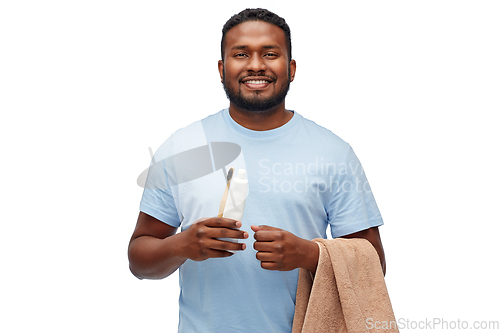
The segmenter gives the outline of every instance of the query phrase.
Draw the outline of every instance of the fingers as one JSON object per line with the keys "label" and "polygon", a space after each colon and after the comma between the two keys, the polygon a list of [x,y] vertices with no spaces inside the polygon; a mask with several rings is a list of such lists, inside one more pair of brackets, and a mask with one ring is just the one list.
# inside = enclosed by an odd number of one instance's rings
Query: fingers
{"label": "fingers", "polygon": [[[285,235],[283,230],[277,228],[266,226],[250,226],[255,231],[254,236],[255,241],[253,246],[256,251],[263,252],[268,252],[279,253],[283,252],[283,245],[282,241]],[[261,260],[259,257],[257,259]]]}
{"label": "fingers", "polygon": [[256,257],[259,261],[266,262],[277,262],[283,260],[284,255],[267,252],[263,252],[259,251],[258,253],[257,251]]}
{"label": "fingers", "polygon": [[245,231],[235,229],[219,228],[201,228],[197,230],[197,234],[198,238],[204,238],[202,237],[213,238],[227,238],[244,239],[248,238],[248,233]]}
{"label": "fingers", "polygon": [[267,262],[263,261],[261,262],[261,266],[263,269],[270,270],[281,270],[281,265],[277,264],[279,263],[271,262]]}
{"label": "fingers", "polygon": [[273,231],[283,230],[281,229],[265,225],[261,225],[257,226],[256,225],[252,225],[251,228],[254,232],[261,231],[261,230],[268,231]]}
{"label": "fingers", "polygon": [[200,252],[200,256],[192,260],[199,261],[201,261],[205,260],[209,258],[220,258],[229,257],[233,255],[234,253],[226,251],[209,249],[205,249],[201,251]]}
{"label": "fingers", "polygon": [[197,220],[201,223],[209,227],[224,228],[240,228],[242,224],[241,223],[241,222],[236,220],[220,217],[212,217],[214,218],[203,219]]}
{"label": "fingers", "polygon": [[279,270],[281,267],[280,263],[283,258],[280,254],[282,251],[282,245],[279,241],[283,238],[282,229],[280,229],[268,226],[250,226],[254,232],[254,237],[255,241],[252,247],[257,251],[256,255],[256,259],[259,260],[262,268],[268,270]]}
{"label": "fingers", "polygon": [[245,239],[249,237],[248,232],[236,229],[221,228],[207,227],[201,227],[196,230],[196,236],[199,238],[211,238],[209,239],[224,238]]}
{"label": "fingers", "polygon": [[257,251],[256,255],[256,259],[260,261],[261,267],[268,270],[278,270],[282,269],[283,265],[283,260],[285,259],[284,252],[284,248],[281,242],[267,241],[255,241],[253,247]]}
{"label": "fingers", "polygon": [[255,241],[253,246],[256,251],[256,259],[259,260],[262,268],[268,270],[275,270],[286,271],[294,269],[298,267],[300,250],[300,238],[285,230],[268,226],[251,226],[252,230],[255,231],[254,236]]}
{"label": "fingers", "polygon": [[267,252],[282,253],[284,249],[283,243],[279,242],[271,242],[255,241],[253,245],[253,248],[257,251]]}
{"label": "fingers", "polygon": [[248,232],[240,230],[239,229],[241,226],[241,222],[231,219],[223,218],[205,218],[197,220],[196,233],[197,238],[226,238],[245,239],[249,237]]}
{"label": "fingers", "polygon": [[246,249],[246,244],[244,243],[238,243],[229,241],[214,239],[212,240],[207,241],[207,247],[214,250],[227,251],[242,251]]}
{"label": "fingers", "polygon": [[193,260],[198,261],[202,261],[211,258],[215,258],[228,257],[233,255],[235,251],[242,251],[246,249],[246,244],[228,241],[206,237],[195,237],[196,239],[189,243],[188,249],[189,253],[186,257]]}
{"label": "fingers", "polygon": [[260,262],[262,268],[269,270],[281,270],[283,267],[283,255],[278,255],[268,252],[257,252],[256,257]]}
{"label": "fingers", "polygon": [[186,230],[180,233],[184,238],[183,245],[180,250],[183,257],[197,261],[202,261],[211,258],[228,257],[233,255],[235,251],[240,251],[245,250],[246,244],[239,242],[232,242],[231,239],[245,239],[249,237],[248,232],[239,229],[242,225],[240,221],[224,218],[202,218],[197,220]]}
{"label": "fingers", "polygon": [[283,239],[284,235],[284,230],[277,228],[265,225],[258,226],[252,225],[251,227],[254,232],[255,232],[254,237],[255,240],[259,242],[270,242],[278,240],[278,241]]}
{"label": "fingers", "polygon": [[247,232],[242,230],[234,229],[220,228],[214,229],[216,228],[213,228],[209,230],[210,235],[214,238],[228,238],[245,239],[249,236]]}
{"label": "fingers", "polygon": [[254,235],[254,239],[258,242],[270,242],[282,240],[284,236],[282,231],[256,231]]}
{"label": "fingers", "polygon": [[201,242],[199,252],[197,258],[200,260],[204,260],[210,258],[219,258],[228,257],[233,255],[235,251],[243,251],[246,247],[245,243],[237,243],[219,240],[213,239],[208,239]]}

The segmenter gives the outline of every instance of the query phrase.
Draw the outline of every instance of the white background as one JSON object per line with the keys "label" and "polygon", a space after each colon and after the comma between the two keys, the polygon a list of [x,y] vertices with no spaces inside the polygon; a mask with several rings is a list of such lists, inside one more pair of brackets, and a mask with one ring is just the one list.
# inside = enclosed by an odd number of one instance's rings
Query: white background
{"label": "white background", "polygon": [[498,261],[500,140],[497,114],[500,110],[500,4],[496,1],[334,1],[325,7],[326,2],[308,1],[299,5],[286,1],[169,2],[165,1],[3,1],[0,5],[1,212],[0,332],[176,332],[178,286],[177,275],[161,281],[139,281],[128,271],[127,246],[136,221],[142,191],[135,179],[149,164],[148,146],[155,149],[175,130],[228,106],[216,66],[220,56],[220,31],[227,18],[247,7],[265,7],[284,17],[291,27],[297,73],[287,99],[287,107],[326,127],[351,144],[363,164],[386,224],[381,229],[388,265],[386,280],[397,319],[419,322],[439,318],[448,321],[500,320],[498,300],[500,296]]}

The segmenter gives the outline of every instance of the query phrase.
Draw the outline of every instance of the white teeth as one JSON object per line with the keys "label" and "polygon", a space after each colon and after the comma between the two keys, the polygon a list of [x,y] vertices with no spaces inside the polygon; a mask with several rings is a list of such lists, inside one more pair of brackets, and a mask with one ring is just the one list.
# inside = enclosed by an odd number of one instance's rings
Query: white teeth
{"label": "white teeth", "polygon": [[268,83],[268,81],[262,80],[249,80],[244,83],[257,84],[263,84]]}

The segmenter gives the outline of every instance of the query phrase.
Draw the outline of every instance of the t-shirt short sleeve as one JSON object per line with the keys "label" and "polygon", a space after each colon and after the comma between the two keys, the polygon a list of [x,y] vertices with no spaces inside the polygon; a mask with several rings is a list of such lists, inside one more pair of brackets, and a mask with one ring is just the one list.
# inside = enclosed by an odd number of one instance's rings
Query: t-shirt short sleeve
{"label": "t-shirt short sleeve", "polygon": [[179,227],[181,223],[169,183],[165,165],[165,160],[161,160],[161,161],[154,163],[150,166],[139,210],[161,221],[174,227]]}
{"label": "t-shirt short sleeve", "polygon": [[344,160],[338,167],[332,185],[332,196],[327,208],[328,222],[330,226],[332,238],[335,238],[370,228],[382,225],[383,221],[365,174],[360,162],[351,147],[348,145]]}

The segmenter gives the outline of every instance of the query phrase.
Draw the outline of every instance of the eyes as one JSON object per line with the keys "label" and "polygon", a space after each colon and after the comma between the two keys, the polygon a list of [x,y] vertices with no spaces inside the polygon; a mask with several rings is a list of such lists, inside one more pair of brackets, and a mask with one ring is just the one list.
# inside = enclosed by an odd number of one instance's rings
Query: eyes
{"label": "eyes", "polygon": [[[267,59],[274,59],[278,57],[279,55],[276,53],[272,52],[268,52],[263,54],[263,57]],[[246,53],[241,52],[234,55],[235,58],[246,58],[250,56]]]}

